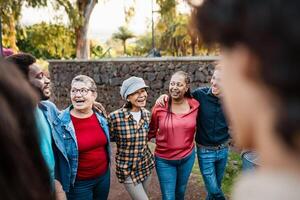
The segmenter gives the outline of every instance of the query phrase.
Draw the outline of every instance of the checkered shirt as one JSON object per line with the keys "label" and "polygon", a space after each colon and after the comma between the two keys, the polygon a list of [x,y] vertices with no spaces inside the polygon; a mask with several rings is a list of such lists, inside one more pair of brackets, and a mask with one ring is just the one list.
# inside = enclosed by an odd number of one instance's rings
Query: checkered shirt
{"label": "checkered shirt", "polygon": [[127,108],[122,108],[113,112],[108,116],[108,120],[110,128],[110,132],[112,140],[115,140],[117,145],[116,162],[116,174],[118,179],[120,183],[124,183],[126,177],[130,176],[134,184],[138,184],[151,174],[151,172],[154,167],[154,159],[153,155],[150,150],[148,144],[148,135],[150,119],[150,113],[148,110],[144,109],[141,110],[141,118],[138,124],[136,121],[135,121]]}

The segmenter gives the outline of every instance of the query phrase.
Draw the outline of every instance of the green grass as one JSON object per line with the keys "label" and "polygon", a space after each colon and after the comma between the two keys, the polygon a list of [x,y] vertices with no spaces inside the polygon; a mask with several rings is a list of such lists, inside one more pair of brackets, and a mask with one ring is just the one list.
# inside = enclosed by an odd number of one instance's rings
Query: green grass
{"label": "green grass", "polygon": [[226,170],[222,184],[222,188],[226,196],[230,196],[232,189],[233,184],[235,183],[236,179],[239,175],[241,172],[242,165],[242,161],[240,156],[241,155],[235,152],[231,151],[230,152],[227,165]]}
{"label": "green grass", "polygon": [[[233,151],[229,151],[228,163],[227,164],[225,174],[222,183],[222,189],[224,193],[229,198],[232,190],[232,187],[236,179],[240,173],[241,171],[242,162],[239,154]],[[205,187],[204,184],[199,168],[197,159],[196,158],[195,163],[192,172],[195,175],[199,177],[197,180],[201,186]]]}

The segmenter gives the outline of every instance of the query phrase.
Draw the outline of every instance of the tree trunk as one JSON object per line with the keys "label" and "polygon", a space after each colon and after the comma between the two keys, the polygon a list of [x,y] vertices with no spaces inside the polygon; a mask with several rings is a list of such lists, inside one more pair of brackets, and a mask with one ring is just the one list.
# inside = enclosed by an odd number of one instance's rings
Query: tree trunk
{"label": "tree trunk", "polygon": [[126,49],[126,40],[123,40],[123,50],[125,56],[127,54]]}
{"label": "tree trunk", "polygon": [[195,47],[197,43],[197,36],[193,35],[190,33],[189,32],[191,42],[190,43],[192,51],[192,56],[195,56],[195,51],[196,53],[195,48]]}
{"label": "tree trunk", "polygon": [[174,44],[175,56],[177,57],[179,53],[178,50],[178,46],[176,38],[174,38]]}
{"label": "tree trunk", "polygon": [[18,50],[18,48],[16,44],[16,36],[15,21],[14,17],[10,17],[9,20],[9,38],[10,48],[15,52],[19,51]]}
{"label": "tree trunk", "polygon": [[186,56],[187,54],[187,50],[186,45],[184,41],[182,41],[181,48],[180,47],[182,54],[182,56]]}
{"label": "tree trunk", "polygon": [[78,27],[80,28],[75,28],[76,36],[76,58],[79,59],[88,59],[89,57],[89,45],[87,37],[87,28],[85,27]]}
{"label": "tree trunk", "polygon": [[[190,41],[190,43],[192,51],[192,56],[195,56],[196,52],[196,45],[199,40],[198,39],[197,29],[196,31],[195,28],[192,24],[192,22],[190,22],[188,30],[188,34],[190,38],[191,43]],[[190,15],[194,15],[195,13],[195,9],[192,9],[192,14]]]}
{"label": "tree trunk", "polygon": [[79,59],[88,59],[90,55],[90,48],[89,41],[87,35],[89,24],[90,17],[93,10],[97,2],[97,0],[77,0],[77,3],[79,11],[82,15],[82,24],[79,26],[75,28],[76,38],[76,58]]}
{"label": "tree trunk", "polygon": [[195,44],[191,43],[192,52],[192,56],[195,56]]}

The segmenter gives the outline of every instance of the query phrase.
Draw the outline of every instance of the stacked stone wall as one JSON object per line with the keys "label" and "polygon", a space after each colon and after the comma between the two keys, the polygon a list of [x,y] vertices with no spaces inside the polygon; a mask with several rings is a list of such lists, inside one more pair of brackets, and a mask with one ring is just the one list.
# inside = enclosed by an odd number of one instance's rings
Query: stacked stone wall
{"label": "stacked stone wall", "polygon": [[135,76],[142,77],[148,86],[149,86],[147,108],[150,109],[154,104],[156,99],[161,94],[168,93],[168,85],[172,74],[177,71],[181,70],[189,73],[191,80],[191,88],[194,89],[198,87],[209,85],[210,80],[213,72],[214,62],[219,58],[215,57],[187,57],[175,58],[171,57],[169,58],[132,58],[112,59],[89,61],[58,61],[50,60],[49,71],[53,89],[53,99],[59,108],[66,108],[70,103],[70,97],[69,93],[71,81],[76,75],[82,74],[87,75],[94,79],[97,85],[98,96],[97,100],[103,104],[109,112],[120,108],[124,103],[119,92],[122,81],[131,76]]}

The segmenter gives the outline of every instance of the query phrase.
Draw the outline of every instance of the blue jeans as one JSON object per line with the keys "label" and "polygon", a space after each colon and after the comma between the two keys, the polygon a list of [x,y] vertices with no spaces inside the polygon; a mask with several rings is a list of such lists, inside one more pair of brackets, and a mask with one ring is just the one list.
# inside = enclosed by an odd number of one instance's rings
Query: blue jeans
{"label": "blue jeans", "polygon": [[193,150],[191,154],[184,158],[179,160],[168,160],[155,156],[156,166],[156,170],[158,177],[162,194],[162,199],[165,200],[183,200],[184,198],[186,188],[188,181],[195,159],[195,151]]}
{"label": "blue jeans", "polygon": [[69,192],[67,194],[67,199],[70,200],[107,200],[109,192],[110,186],[110,169],[108,169],[106,173],[95,179],[87,180],[76,180],[74,184],[74,187],[71,187]]}
{"label": "blue jeans", "polygon": [[197,153],[199,166],[201,174],[202,174],[206,189],[208,194],[207,195],[206,200],[224,200],[225,198],[221,188],[221,185],[225,170],[228,156],[228,147],[220,148],[222,149],[214,150],[208,149],[204,147],[197,147]]}

